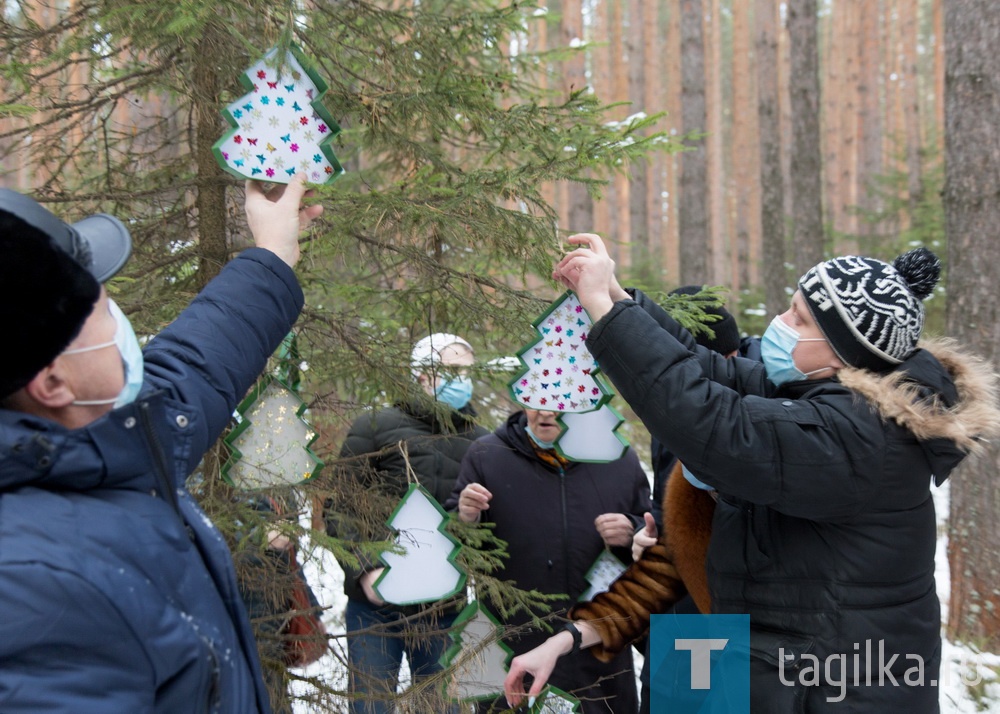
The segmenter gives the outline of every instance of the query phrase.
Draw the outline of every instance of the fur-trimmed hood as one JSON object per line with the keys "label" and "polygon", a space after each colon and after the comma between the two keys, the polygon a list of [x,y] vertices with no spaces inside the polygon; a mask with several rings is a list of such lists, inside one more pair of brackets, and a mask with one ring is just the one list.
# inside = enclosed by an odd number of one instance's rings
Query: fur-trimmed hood
{"label": "fur-trimmed hood", "polygon": [[998,376],[985,361],[961,351],[951,339],[931,339],[922,341],[918,350],[893,371],[881,374],[866,370],[851,368],[842,369],[838,375],[840,382],[862,396],[873,405],[884,419],[893,421],[904,427],[919,439],[934,470],[935,481],[939,486],[966,454],[980,452],[987,440],[1000,435],[1000,409],[998,405]]}

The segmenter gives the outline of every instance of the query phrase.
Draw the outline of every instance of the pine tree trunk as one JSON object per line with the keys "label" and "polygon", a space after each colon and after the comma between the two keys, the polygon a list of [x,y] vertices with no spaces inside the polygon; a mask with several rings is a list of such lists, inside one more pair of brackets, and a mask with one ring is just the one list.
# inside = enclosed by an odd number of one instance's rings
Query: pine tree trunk
{"label": "pine tree trunk", "polygon": [[[577,183],[572,183],[568,189],[568,223],[565,227],[575,230],[589,230],[593,223],[593,202],[586,187]],[[560,47],[568,47],[584,38],[582,6],[581,0],[561,0],[561,22]],[[588,84],[586,73],[586,57],[584,52],[578,51],[566,61],[564,67],[564,83],[566,95],[584,89]]]}
{"label": "pine tree trunk", "polygon": [[[617,241],[609,246],[609,250],[620,266],[627,269],[631,266],[631,253],[628,249],[628,241],[632,232],[631,219],[631,183],[628,176],[618,172],[613,178],[614,196],[611,211],[613,218],[613,236]],[[612,102],[619,103],[627,102],[629,96],[628,73],[625,51],[625,7],[628,0],[610,0],[611,6],[610,22],[611,48]],[[613,118],[617,120],[625,119],[629,111],[627,106],[619,106]]]}
{"label": "pine tree trunk", "polygon": [[197,195],[195,199],[200,258],[198,276],[199,288],[203,287],[219,273],[229,258],[226,224],[225,180],[212,151],[212,146],[221,134],[220,112],[222,88],[220,76],[214,56],[214,48],[224,41],[210,29],[202,39],[194,55],[195,61],[191,91],[192,91],[195,133],[193,155],[197,180]]}
{"label": "pine tree trunk", "polygon": [[[629,0],[628,5],[627,65],[628,81],[629,111],[633,114],[640,111],[646,111],[645,100],[645,53],[647,49],[644,42],[643,0]],[[630,174],[629,200],[630,218],[630,233],[620,237],[628,241],[628,245],[624,246],[624,251],[630,253],[632,262],[643,259],[649,240],[648,215],[646,202],[649,178],[648,160],[643,159],[632,163]],[[648,51],[653,52],[653,47],[649,46]]]}
{"label": "pine tree trunk", "polygon": [[[662,0],[648,0],[643,5],[643,44],[646,49],[643,56],[644,76],[643,110],[649,114],[662,112],[665,106],[661,101],[663,94],[663,66],[660,59],[659,45],[662,11],[664,7]],[[655,152],[648,160],[646,199],[647,230],[648,235],[644,252],[646,260],[650,261],[650,275],[660,275],[664,264],[661,237],[664,227],[661,196],[664,189],[665,162],[670,157],[664,152]]]}
{"label": "pine tree trunk", "polygon": [[908,198],[911,217],[915,215],[917,208],[923,197],[923,184],[921,155],[922,147],[922,136],[919,103],[918,46],[920,40],[919,33],[919,0],[905,0],[900,7],[901,17],[901,30],[902,96],[906,143],[906,149],[908,184]]}
{"label": "pine tree trunk", "polygon": [[881,36],[881,20],[879,2],[862,2],[860,7],[859,72],[858,92],[859,96],[858,133],[859,153],[857,175],[859,206],[865,213],[872,214],[883,209],[874,189],[874,179],[881,174],[883,165],[882,146],[882,116],[880,106],[881,93],[879,44]]}
{"label": "pine tree trunk", "polygon": [[932,0],[932,29],[934,41],[933,68],[934,106],[936,144],[939,152],[943,152],[944,148],[945,107],[945,40],[943,0]]}
{"label": "pine tree trunk", "polygon": [[729,278],[728,266],[730,253],[728,222],[726,212],[727,197],[725,187],[724,147],[722,81],[722,20],[719,0],[710,0],[709,12],[705,17],[703,32],[707,41],[706,62],[706,111],[708,131],[707,142],[709,201],[709,227],[711,238],[711,264],[709,280],[714,285],[726,285]]}
{"label": "pine tree trunk", "polygon": [[819,90],[816,0],[791,0],[788,4],[788,24],[791,48],[791,64],[790,89],[792,112],[793,140],[790,174],[793,210],[793,251],[796,270],[801,274],[823,259],[823,248],[821,138],[819,122]]}
{"label": "pine tree trunk", "polygon": [[761,233],[760,154],[758,150],[759,126],[757,107],[757,89],[756,72],[758,59],[752,51],[751,24],[754,9],[751,0],[733,0],[733,57],[732,62],[733,92],[733,142],[731,186],[735,201],[735,268],[731,288],[734,293],[745,287],[760,286]]}
{"label": "pine tree trunk", "polygon": [[782,141],[779,92],[778,15],[776,0],[755,0],[755,41],[757,70],[759,132],[763,274],[767,314],[777,314],[787,309],[785,257],[784,183],[782,163]]}
{"label": "pine tree trunk", "polygon": [[[680,9],[677,3],[668,3],[665,36],[663,44],[663,62],[666,69],[663,104],[668,112],[667,120],[671,132],[683,133],[681,104],[682,106]],[[681,154],[674,153],[665,157],[665,226],[663,238],[663,248],[664,264],[668,269],[667,280],[680,285],[680,228],[679,211]]]}
{"label": "pine tree trunk", "polygon": [[857,253],[855,237],[858,231],[857,212],[857,166],[858,152],[857,129],[859,102],[858,86],[860,81],[857,51],[860,33],[860,6],[865,0],[846,0],[842,5],[841,11],[843,15],[841,41],[846,49],[842,54],[842,79],[840,87],[840,138],[838,170],[838,191],[834,198],[838,205],[839,220],[833,226],[843,239],[838,252]]}
{"label": "pine tree trunk", "polygon": [[[945,85],[946,173],[944,200],[949,269],[947,320],[949,333],[996,365],[1000,354],[1000,246],[995,230],[1000,223],[1000,136],[996,124],[1000,109],[1000,21],[992,0],[968,0],[945,7],[946,81]],[[950,639],[974,643],[985,652],[1000,648],[1000,530],[1000,447],[992,443],[984,456],[965,462],[952,477],[948,542],[951,587],[947,631]]]}
{"label": "pine tree trunk", "polygon": [[[610,52],[610,32],[609,1],[595,3],[593,10],[593,18],[591,26],[591,35],[592,47],[590,51],[592,84],[597,97],[603,102],[610,102],[613,95],[612,64]],[[610,238],[617,238],[619,234],[612,220],[612,212],[615,200],[613,183],[603,189],[601,199],[594,202],[592,231]]]}
{"label": "pine tree trunk", "polygon": [[[705,137],[688,139],[686,145],[692,148],[681,154],[681,172],[679,213],[680,235],[680,281],[689,284],[706,284],[709,278],[710,242],[708,207],[707,152]],[[704,134],[706,130],[705,69],[702,23],[703,13],[701,0],[681,0],[681,13],[682,125],[684,134],[695,133]]]}

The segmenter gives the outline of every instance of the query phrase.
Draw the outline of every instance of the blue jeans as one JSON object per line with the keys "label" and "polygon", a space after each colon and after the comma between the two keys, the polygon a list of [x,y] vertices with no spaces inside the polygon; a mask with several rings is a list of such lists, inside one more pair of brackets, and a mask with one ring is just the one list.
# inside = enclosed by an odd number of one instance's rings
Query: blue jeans
{"label": "blue jeans", "polygon": [[[431,617],[414,616],[408,617],[392,607],[379,608],[364,602],[348,600],[345,618],[348,646],[349,690],[356,698],[351,698],[349,711],[353,714],[391,714],[403,655],[407,657],[413,684],[443,670],[439,660],[452,642],[446,630],[454,621],[456,614],[452,613]],[[440,711],[446,714],[458,714],[458,707],[436,707],[434,711]]]}

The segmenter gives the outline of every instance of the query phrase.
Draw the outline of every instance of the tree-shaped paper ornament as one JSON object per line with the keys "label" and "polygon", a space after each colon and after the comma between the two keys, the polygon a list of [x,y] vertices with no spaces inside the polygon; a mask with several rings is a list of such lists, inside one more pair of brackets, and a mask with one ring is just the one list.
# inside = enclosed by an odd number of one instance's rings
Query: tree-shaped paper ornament
{"label": "tree-shaped paper ornament", "polygon": [[[517,354],[525,369],[509,383],[511,396],[515,402],[527,408],[555,412],[564,428],[556,443],[556,450],[571,461],[611,462],[621,457],[628,444],[616,431],[624,420],[617,411],[605,405],[614,395],[598,377],[599,368],[586,346],[585,341],[592,325],[591,319],[572,291],[567,291],[553,302],[532,324],[540,336]],[[574,420],[565,418],[574,414]]]}
{"label": "tree-shaped paper ornament", "polygon": [[239,177],[288,184],[296,174],[304,174],[311,183],[328,183],[344,172],[330,145],[341,129],[328,113],[320,100],[328,87],[296,46],[292,46],[281,55],[277,47],[270,50],[239,78],[247,93],[224,108],[223,114],[231,127],[213,146],[213,152],[224,170]]}
{"label": "tree-shaped paper ornament", "polygon": [[455,564],[461,543],[443,530],[449,519],[449,515],[426,490],[417,484],[412,484],[387,523],[396,533],[394,544],[400,552],[384,551],[380,557],[386,567],[373,586],[379,597],[389,603],[405,605],[436,601],[458,593],[465,587],[466,573]]}
{"label": "tree-shaped paper ornament", "polygon": [[454,643],[442,656],[441,663],[448,671],[446,696],[451,700],[465,702],[491,700],[504,693],[503,683],[507,673],[508,663],[513,656],[513,651],[499,639],[502,627],[499,621],[476,600],[467,605],[454,622],[450,635]]}
{"label": "tree-shaped paper ornament", "polygon": [[237,412],[239,423],[224,439],[232,454],[222,468],[222,478],[242,489],[255,489],[296,484],[312,478],[319,472],[323,465],[310,448],[318,435],[302,416],[307,407],[301,398],[278,378],[265,376],[239,405]]}
{"label": "tree-shaped paper ornament", "polygon": [[555,687],[550,686],[543,690],[541,694],[536,698],[533,705],[529,707],[530,714],[578,714],[581,710],[581,703],[577,698]]}

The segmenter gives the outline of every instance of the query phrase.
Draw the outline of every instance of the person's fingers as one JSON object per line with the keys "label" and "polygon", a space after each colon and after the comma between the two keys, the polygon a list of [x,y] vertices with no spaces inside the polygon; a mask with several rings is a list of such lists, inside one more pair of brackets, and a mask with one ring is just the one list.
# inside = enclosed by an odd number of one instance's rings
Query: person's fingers
{"label": "person's fingers", "polygon": [[658,529],[654,518],[651,513],[647,512],[644,514],[645,528],[645,532],[650,536],[655,538],[658,534]]}
{"label": "person's fingers", "polygon": [[589,233],[580,233],[569,237],[568,242],[572,244],[581,245],[585,245],[596,254],[602,256],[607,256],[607,251],[602,239],[598,235]]}
{"label": "person's fingers", "polygon": [[245,189],[248,196],[252,194],[259,195],[264,195],[263,187],[261,183],[257,181],[248,179],[245,183]]}

